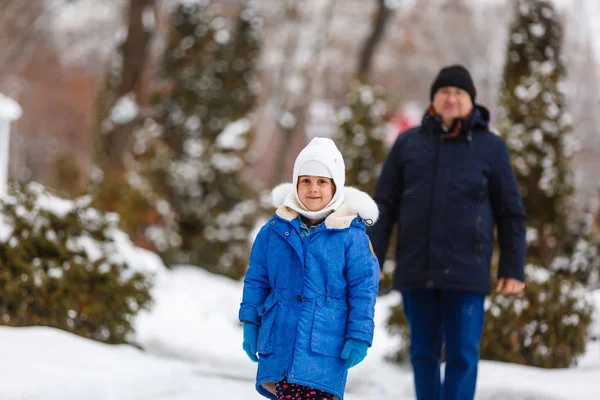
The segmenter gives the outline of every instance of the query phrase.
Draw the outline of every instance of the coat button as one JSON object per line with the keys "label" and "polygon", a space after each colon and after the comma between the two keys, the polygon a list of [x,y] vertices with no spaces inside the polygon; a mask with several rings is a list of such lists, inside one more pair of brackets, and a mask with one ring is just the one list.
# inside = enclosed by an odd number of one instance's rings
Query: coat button
{"label": "coat button", "polygon": [[332,319],[330,320],[334,320],[334,316],[329,317]]}
{"label": "coat button", "polygon": [[302,302],[303,300],[302,296],[301,295],[297,295],[297,297],[296,297],[298,302]]}
{"label": "coat button", "polygon": [[275,221],[271,221],[271,224],[272,226],[275,225]]}
{"label": "coat button", "polygon": [[294,378],[295,377],[293,373],[292,375],[289,376],[292,378]]}
{"label": "coat button", "polygon": [[289,236],[289,232],[285,232],[285,234],[284,232],[285,236]]}

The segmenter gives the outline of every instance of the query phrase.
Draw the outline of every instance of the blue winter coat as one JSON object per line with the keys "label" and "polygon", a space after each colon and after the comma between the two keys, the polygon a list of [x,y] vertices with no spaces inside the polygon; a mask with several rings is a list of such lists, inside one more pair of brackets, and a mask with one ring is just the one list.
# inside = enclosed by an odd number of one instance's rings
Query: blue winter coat
{"label": "blue winter coat", "polygon": [[447,288],[486,293],[490,292],[490,264],[492,256],[495,224],[497,229],[500,250],[499,277],[524,280],[525,244],[525,217],[520,194],[511,166],[506,145],[500,137],[488,130],[489,112],[481,106],[475,106],[467,121],[463,121],[458,137],[444,138],[439,118],[426,113],[422,125],[400,134],[386,159],[376,187],[375,199],[380,211],[379,221],[368,232],[379,260],[383,264],[394,225],[398,228],[394,288],[398,290],[409,288]]}
{"label": "blue winter coat", "polygon": [[[365,231],[364,219],[377,220],[377,205],[368,195],[355,189],[345,188],[345,202],[339,209],[328,216],[318,229],[302,241],[300,237],[298,213],[281,205],[273,217],[262,227],[253,245],[248,269],[244,282],[243,298],[238,319],[260,325],[257,349],[259,357],[256,387],[259,393],[274,400],[274,384],[287,376],[287,381],[326,391],[342,400],[348,372],[340,355],[346,339],[352,338],[364,341],[371,345],[374,331],[374,307],[378,289],[379,267]],[[274,189],[274,201],[280,205],[289,191],[294,189],[293,185],[287,184]]]}

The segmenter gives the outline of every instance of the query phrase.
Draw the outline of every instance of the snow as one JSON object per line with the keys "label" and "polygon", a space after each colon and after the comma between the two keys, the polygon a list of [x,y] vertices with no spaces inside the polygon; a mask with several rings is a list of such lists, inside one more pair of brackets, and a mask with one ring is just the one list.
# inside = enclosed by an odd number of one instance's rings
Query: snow
{"label": "snow", "polygon": [[0,214],[0,242],[6,242],[10,237],[12,233],[12,227],[8,224],[6,222],[2,214]]}
{"label": "snow", "polygon": [[364,85],[362,86],[361,86],[359,90],[360,100],[364,105],[369,105],[373,104],[375,100],[375,96],[372,89],[368,86]]}
{"label": "snow", "polygon": [[[83,249],[89,259],[94,261],[104,256],[109,262],[118,264],[125,263],[131,267],[130,273],[139,272],[146,274],[150,277],[162,271],[165,267],[159,256],[152,252],[138,247],[133,244],[127,234],[118,228],[118,214],[109,213],[104,215],[104,219],[110,223],[104,232],[109,241],[102,243],[94,239],[90,235],[72,236],[68,239],[67,246],[72,250]],[[36,194],[36,204],[30,213],[23,207],[18,207],[16,211],[19,216],[35,222],[37,227],[50,224],[40,217],[39,210],[48,211],[59,217],[64,216],[78,206],[88,206],[92,199],[85,196],[72,201],[59,198],[48,193],[41,184],[34,183],[28,185],[29,190]],[[100,222],[102,215],[96,209],[86,208],[79,216],[88,226]],[[13,229],[9,222],[4,219],[0,212],[0,242],[4,242],[11,237]],[[1,200],[9,204],[15,204],[18,199],[8,196]],[[49,241],[57,235],[52,231],[47,231],[46,236]],[[18,243],[16,237],[9,239]]]}
{"label": "snow", "polygon": [[107,60],[108,56],[114,49],[126,32],[123,22],[128,2],[124,0],[106,0],[102,1],[90,0],[44,0],[45,11],[43,16],[51,36],[57,45],[61,55],[61,60],[66,63],[76,63],[101,64]]}
{"label": "snow", "polygon": [[[241,330],[236,317],[241,296],[242,284],[222,277],[215,276],[191,266],[182,266],[159,278],[155,291],[156,307],[138,318],[138,339],[150,353],[187,360],[201,371],[199,380],[210,386],[218,382],[227,383],[227,389],[214,392],[222,396],[230,393],[230,398],[261,399],[253,392],[254,366],[241,350]],[[596,384],[596,377],[600,370],[600,347],[597,343],[591,345],[586,356],[581,359],[578,367],[565,370],[547,370],[482,360],[478,399],[592,399],[600,395],[600,388]],[[398,338],[390,336],[385,328],[385,321],[389,313],[389,308],[399,301],[398,293],[392,293],[379,299],[376,307],[376,330],[374,343],[365,362],[350,371],[347,392],[348,400],[389,399],[407,400],[414,397],[411,374],[407,367],[388,364],[382,359],[398,345]],[[600,290],[594,294],[595,304],[600,305]],[[600,332],[600,324],[596,323],[595,332]],[[193,399],[192,395],[178,399]],[[193,318],[188,310],[192,310]]]}
{"label": "snow", "polygon": [[0,397],[7,400],[18,399],[68,400],[85,399],[89,400],[142,399],[166,398],[175,389],[185,388],[191,377],[192,371],[183,363],[174,361],[170,362],[153,357],[131,346],[112,346],[89,340],[55,329],[43,327],[18,328],[0,327],[0,360],[0,373],[4,376]]}
{"label": "snow", "polygon": [[530,33],[534,36],[539,38],[544,36],[545,32],[545,30],[544,26],[540,23],[534,23],[529,26]]}
{"label": "snow", "polygon": [[[222,398],[262,399],[254,390],[255,364],[249,361],[241,348],[242,333],[237,315],[243,284],[192,266],[179,266],[169,270],[161,267],[154,291],[155,303],[153,308],[140,314],[136,319],[137,341],[145,348],[144,352],[127,345],[111,346],[80,338],[71,334],[45,327],[19,328],[0,327],[0,354],[3,382],[0,397],[7,400],[28,399],[69,399],[114,400],[118,399],[187,400]],[[509,399],[548,400],[597,399],[600,394],[597,378],[600,374],[600,343],[591,343],[579,366],[569,369],[549,370],[488,361],[481,361],[477,400]],[[390,364],[383,360],[398,344],[398,338],[390,336],[384,325],[390,308],[400,300],[396,292],[379,298],[376,308],[376,328],[374,344],[364,362],[350,370],[346,398],[350,400],[414,400],[411,371],[409,367]],[[597,306],[594,332],[600,335],[600,290],[593,294]]]}
{"label": "snow", "polygon": [[226,29],[220,29],[220,30],[216,32],[214,36],[215,40],[218,44],[224,45],[228,43],[230,41],[231,35]]}
{"label": "snow", "polygon": [[151,7],[146,7],[143,12],[142,17],[142,22],[144,26],[145,32],[149,32],[153,31],[156,27],[156,21],[154,12],[153,12]]}
{"label": "snow", "polygon": [[288,112],[284,112],[281,116],[279,120],[280,125],[284,128],[287,129],[292,129],[296,124],[296,119],[292,113]]}
{"label": "snow", "polygon": [[[331,137],[335,134],[337,126],[336,123],[335,109],[330,103],[320,100],[316,100],[311,102],[308,108],[308,116],[305,129],[307,138],[309,141],[315,137]],[[351,113],[350,109],[346,107],[347,110]]]}
{"label": "snow", "polygon": [[[112,226],[106,234],[114,240],[113,257],[126,262],[134,269],[154,275],[153,306],[136,317],[134,339],[145,351],[129,345],[106,345],[51,328],[43,327],[12,328],[0,326],[0,373],[3,377],[0,398],[4,400],[40,399],[53,400],[89,399],[94,400],[140,399],[151,400],[185,400],[234,398],[257,400],[262,398],[254,390],[255,364],[249,361],[241,348],[242,334],[237,315],[242,295],[242,282],[215,275],[194,266],[177,266],[169,270],[156,254],[134,246],[125,233]],[[575,368],[550,370],[482,360],[479,370],[478,400],[510,399],[521,400],[592,400],[600,397],[600,342],[590,342],[586,353]],[[376,306],[374,343],[365,361],[350,371],[346,399],[351,400],[414,400],[411,369],[407,366],[390,364],[384,360],[398,347],[400,339],[390,334],[385,326],[391,307],[399,303],[399,294],[394,292],[379,298]],[[63,216],[79,204],[89,202],[86,197],[71,201],[60,199],[45,193],[41,185],[32,186],[39,194],[36,206]],[[596,307],[592,335],[600,338],[600,289],[590,294]],[[90,258],[105,250],[89,238],[80,238]],[[240,217],[237,213],[252,212],[251,204],[243,204],[230,215],[223,215],[221,223],[227,224]],[[550,279],[547,271],[528,264],[528,275],[538,282]],[[11,230],[6,222],[0,219],[0,238],[9,239]],[[93,209],[81,217],[93,221],[97,216]],[[565,324],[577,323],[573,316],[565,316]],[[109,214],[109,218],[116,222],[116,217]],[[587,250],[582,244],[577,250]],[[15,201],[10,197],[2,200]]]}
{"label": "snow", "polygon": [[243,166],[243,162],[237,155],[233,154],[214,153],[211,157],[211,164],[218,170],[224,173],[231,173],[239,170]]}
{"label": "snow", "polygon": [[243,150],[246,146],[246,134],[250,131],[251,125],[250,120],[244,118],[229,124],[217,138],[216,143],[220,149],[229,150]]}
{"label": "snow", "polygon": [[18,103],[6,96],[0,93],[0,120],[12,121],[17,120],[22,116],[22,110]]}
{"label": "snow", "polygon": [[[407,1],[405,0],[385,0],[385,4],[388,9],[395,10],[400,9],[401,6],[404,6]],[[414,6],[414,0],[413,0],[411,5],[409,6]],[[409,4],[412,1],[408,1]]]}
{"label": "snow", "polygon": [[127,95],[118,99],[113,107],[110,112],[110,118],[114,123],[119,124],[125,124],[130,122],[136,118],[139,113],[139,107],[133,99],[131,95]]}
{"label": "snow", "polygon": [[[600,2],[596,0],[581,0],[584,11],[585,20],[577,19],[576,24],[583,26],[589,26],[589,37],[594,38],[592,41],[596,58],[600,60],[600,39]],[[571,12],[576,1],[572,0],[552,0],[551,2],[556,8],[557,12],[566,13]],[[507,0],[470,0],[470,4],[480,6],[486,3],[506,3]],[[539,33],[540,29],[536,28],[535,33]],[[551,11],[546,9],[544,12],[545,14]],[[520,10],[523,12],[528,10]]]}
{"label": "snow", "polygon": [[[16,328],[0,327],[0,354],[3,382],[0,397],[7,400],[27,399],[62,400],[76,399],[107,400],[119,399],[188,400],[223,398],[262,399],[254,390],[255,364],[249,361],[241,348],[241,327],[236,319],[243,284],[192,266],[179,266],[167,271],[158,259],[152,259],[158,275],[153,293],[155,301],[153,308],[140,314],[136,320],[136,339],[146,351],[125,345],[113,346],[98,343],[47,327]],[[482,360],[479,373],[478,400],[507,399],[551,400],[596,399],[600,394],[597,377],[600,372],[600,343],[592,343],[577,367],[563,370],[547,370]],[[376,308],[376,329],[374,343],[365,361],[350,371],[347,392],[347,400],[406,400],[414,398],[411,370],[407,367],[389,364],[383,360],[398,344],[398,338],[390,336],[384,325],[390,308],[400,300],[397,292],[379,298]],[[597,308],[594,332],[600,335],[600,290],[593,294]]]}

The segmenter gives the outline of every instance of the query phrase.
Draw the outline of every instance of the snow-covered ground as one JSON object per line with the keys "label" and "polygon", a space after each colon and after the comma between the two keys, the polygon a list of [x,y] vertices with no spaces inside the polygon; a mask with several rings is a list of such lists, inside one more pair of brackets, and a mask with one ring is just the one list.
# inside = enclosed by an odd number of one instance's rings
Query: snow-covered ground
{"label": "snow-covered ground", "polygon": [[[181,266],[170,271],[155,266],[150,270],[158,270],[155,292],[156,302],[152,310],[139,316],[137,320],[137,340],[147,351],[141,351],[131,346],[111,346],[91,341],[60,331],[44,327],[22,328],[0,327],[0,373],[3,379],[0,388],[0,400],[45,400],[62,399],[119,400],[138,399],[159,400],[240,399],[257,400],[261,398],[254,390],[255,365],[248,360],[241,348],[241,329],[237,321],[238,306],[241,298],[241,283],[213,275],[194,267]],[[600,344],[593,342],[577,367],[564,370],[549,370],[485,361],[481,363],[477,400],[538,400],[600,399]],[[397,338],[390,337],[384,327],[389,308],[398,302],[398,295],[393,293],[379,299],[376,311],[377,328],[374,344],[365,362],[350,371],[346,399],[351,400],[408,400],[414,398],[410,368],[392,365],[384,361],[384,356],[397,345]],[[600,307],[600,291],[595,293],[595,303]],[[600,326],[596,322],[595,330],[600,332]]]}
{"label": "snow-covered ground", "polygon": [[[181,266],[168,271],[157,255],[135,246],[121,230],[114,228],[109,233],[115,244],[109,250],[101,244],[82,237],[76,240],[92,260],[104,251],[110,251],[113,258],[126,262],[135,269],[154,276],[154,306],[140,314],[135,321],[137,331],[135,339],[146,351],[127,345],[111,346],[89,340],[55,329],[43,327],[18,328],[0,327],[0,400],[159,400],[240,399],[257,400],[261,398],[254,390],[255,364],[249,361],[241,347],[242,334],[237,315],[243,284],[192,266]],[[600,399],[600,343],[593,343],[576,368],[561,370],[546,370],[494,362],[482,362],[477,400],[545,400]],[[384,327],[391,306],[398,304],[399,294],[392,293],[379,299],[376,308],[376,329],[374,343],[366,360],[350,371],[347,389],[347,400],[406,400],[414,398],[410,367],[389,364],[383,360],[398,344],[398,339],[389,335]],[[39,193],[37,206],[61,216],[73,208],[74,203],[45,194],[41,187],[33,186]],[[600,336],[600,290],[593,295],[596,306],[595,334]],[[0,231],[5,241],[12,230],[9,221],[0,218]]]}

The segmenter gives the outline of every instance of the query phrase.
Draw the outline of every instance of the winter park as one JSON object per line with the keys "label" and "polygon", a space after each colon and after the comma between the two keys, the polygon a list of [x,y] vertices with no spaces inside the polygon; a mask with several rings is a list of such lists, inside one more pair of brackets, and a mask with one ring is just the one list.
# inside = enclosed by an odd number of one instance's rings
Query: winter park
{"label": "winter park", "polygon": [[589,0],[0,0],[0,373],[0,400],[191,400],[207,399],[469,400],[598,400],[600,394],[600,1]]}

